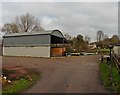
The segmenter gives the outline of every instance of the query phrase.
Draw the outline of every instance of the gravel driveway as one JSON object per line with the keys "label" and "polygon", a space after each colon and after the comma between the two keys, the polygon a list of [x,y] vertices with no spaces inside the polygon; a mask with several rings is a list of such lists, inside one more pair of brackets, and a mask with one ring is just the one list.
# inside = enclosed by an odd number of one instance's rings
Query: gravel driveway
{"label": "gravel driveway", "polygon": [[12,64],[18,66],[23,66],[27,68],[34,68],[38,70],[42,73],[42,77],[37,83],[23,93],[109,93],[102,85],[102,84],[100,80],[99,70],[99,66],[98,62],[100,57],[99,55],[94,55],[96,56],[83,56],[69,57],[51,58],[36,58],[18,57],[3,57],[3,66],[6,64]]}

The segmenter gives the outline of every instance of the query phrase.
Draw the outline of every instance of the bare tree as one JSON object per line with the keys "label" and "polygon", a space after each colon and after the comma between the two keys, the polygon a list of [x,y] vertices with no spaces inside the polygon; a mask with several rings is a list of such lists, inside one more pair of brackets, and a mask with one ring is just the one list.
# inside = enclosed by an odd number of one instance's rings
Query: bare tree
{"label": "bare tree", "polygon": [[102,40],[103,40],[104,33],[102,33],[104,32],[100,30],[98,31],[97,32],[97,40],[98,42]]}
{"label": "bare tree", "polygon": [[85,42],[89,43],[90,41],[90,37],[89,36],[85,36]]}
{"label": "bare tree", "polygon": [[66,33],[67,34],[64,34],[65,39],[70,40],[71,38],[71,36],[70,35]]}
{"label": "bare tree", "polygon": [[1,31],[7,33],[11,33],[14,32],[12,33],[18,32],[18,28],[15,23],[9,23],[5,24],[2,28]]}
{"label": "bare tree", "polygon": [[41,26],[40,22],[38,18],[36,18],[30,14],[28,13],[25,15],[23,15],[15,18],[15,22],[11,23],[5,24],[2,29],[2,32],[10,33],[17,32],[28,32],[39,31],[44,30]]}
{"label": "bare tree", "polygon": [[107,35],[103,35],[103,40],[108,39],[108,36]]}
{"label": "bare tree", "polygon": [[39,22],[38,18],[36,18],[30,14],[28,13],[25,15],[23,15],[19,17],[16,17],[15,21],[16,20],[15,22],[18,27],[20,33],[21,32],[29,32],[36,31],[45,30],[41,27],[40,20]]}

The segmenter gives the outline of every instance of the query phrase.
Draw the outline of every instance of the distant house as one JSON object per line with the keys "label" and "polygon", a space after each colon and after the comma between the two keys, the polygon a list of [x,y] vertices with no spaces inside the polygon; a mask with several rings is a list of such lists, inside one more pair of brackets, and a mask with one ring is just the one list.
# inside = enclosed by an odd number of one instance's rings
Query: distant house
{"label": "distant house", "polygon": [[120,56],[120,45],[115,45],[113,49],[113,50],[115,54],[119,54]]}
{"label": "distant house", "polygon": [[51,31],[46,31],[32,32],[16,33],[8,34],[3,36],[3,56],[23,56],[40,57],[47,57],[56,56],[60,56],[64,55],[65,49],[65,45],[68,44],[68,43],[61,32],[58,30],[49,30]]}
{"label": "distant house", "polygon": [[91,49],[96,49],[97,47],[95,41],[94,43],[91,43],[87,46]]}

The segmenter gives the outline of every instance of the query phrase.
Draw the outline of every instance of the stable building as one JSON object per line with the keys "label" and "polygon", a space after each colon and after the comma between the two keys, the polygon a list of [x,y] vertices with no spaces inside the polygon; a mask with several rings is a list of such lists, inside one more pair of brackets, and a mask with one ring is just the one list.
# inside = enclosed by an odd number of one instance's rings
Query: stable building
{"label": "stable building", "polygon": [[7,34],[4,36],[3,37],[3,56],[23,56],[40,57],[45,57],[58,56],[62,56],[64,55],[66,50],[65,46],[69,44],[68,43],[66,39],[64,37],[62,33],[58,30],[52,30],[48,31],[44,31],[30,32],[15,33]]}

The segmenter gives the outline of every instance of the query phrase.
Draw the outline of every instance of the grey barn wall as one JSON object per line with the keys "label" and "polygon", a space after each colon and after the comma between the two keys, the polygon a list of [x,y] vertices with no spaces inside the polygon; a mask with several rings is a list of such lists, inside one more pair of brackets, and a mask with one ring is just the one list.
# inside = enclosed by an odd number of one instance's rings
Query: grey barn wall
{"label": "grey barn wall", "polygon": [[50,46],[46,46],[42,47],[41,46],[37,46],[35,47],[3,47],[3,52],[4,56],[25,56],[38,57],[50,57]]}
{"label": "grey barn wall", "polygon": [[15,36],[11,37],[13,36],[9,37],[4,37],[3,40],[4,38],[3,42],[3,45],[6,46],[39,46],[50,45],[50,35],[30,35],[26,36]]}

